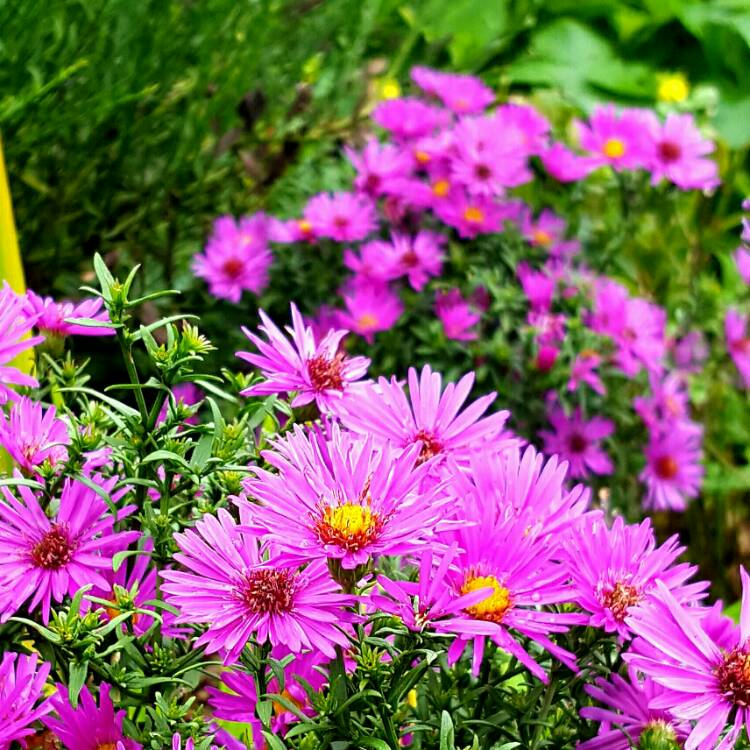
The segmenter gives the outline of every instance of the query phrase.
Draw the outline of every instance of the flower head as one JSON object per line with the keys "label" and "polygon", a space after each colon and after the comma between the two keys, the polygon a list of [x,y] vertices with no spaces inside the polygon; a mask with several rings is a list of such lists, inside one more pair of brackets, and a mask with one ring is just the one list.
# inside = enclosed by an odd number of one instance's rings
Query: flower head
{"label": "flower head", "polygon": [[66,747],[78,750],[139,750],[143,746],[124,735],[122,726],[126,710],[115,711],[110,695],[110,686],[106,683],[101,683],[99,689],[99,706],[95,701],[86,685],[82,687],[76,708],[69,703],[67,686],[61,684],[57,685],[58,691],[51,700],[58,718],[49,717],[42,719],[44,723]]}
{"label": "flower head", "polygon": [[338,192],[336,193],[320,193],[309,200],[304,211],[304,220],[314,236],[330,238],[340,242],[362,240],[376,228],[376,215],[374,205],[370,199],[362,195],[349,192]]}
{"label": "flower head", "polygon": [[633,109],[626,109],[618,112],[612,104],[596,107],[587,124],[577,122],[581,145],[590,155],[591,163],[597,166],[610,165],[616,170],[633,169],[645,166],[648,161],[648,148],[650,144],[650,131],[653,119],[645,116],[644,111]]}
{"label": "flower head", "polygon": [[271,646],[284,645],[294,654],[308,649],[318,651],[333,659],[336,646],[347,646],[348,638],[336,625],[352,619],[344,608],[352,599],[343,595],[331,577],[323,560],[314,561],[302,569],[268,560],[256,536],[243,532],[225,509],[219,509],[217,516],[206,515],[191,529],[174,536],[180,551],[174,557],[186,570],[162,570],[166,600],[180,611],[177,623],[205,623],[208,629],[196,640],[196,646],[206,645],[208,653],[222,652],[226,663],[235,661],[251,636],[261,643],[269,642]]}
{"label": "flower head", "polygon": [[627,624],[638,637],[633,643],[632,651],[623,655],[628,664],[664,688],[663,693],[649,702],[652,709],[667,709],[676,718],[694,723],[684,746],[693,750],[728,750],[733,747],[744,725],[750,724],[750,579],[745,570],[740,568],[743,590],[739,629],[735,632],[733,644],[719,643],[706,631],[703,621],[689,608],[685,608],[662,581],[656,583],[657,593],[653,601],[636,608],[629,616]]}
{"label": "flower head", "polygon": [[358,191],[373,196],[388,194],[394,181],[406,177],[410,174],[412,161],[408,152],[396,146],[389,144],[382,144],[376,139],[371,136],[359,153],[348,147],[344,147],[345,154],[357,172],[354,184]]}
{"label": "flower head", "polygon": [[0,406],[10,399],[18,398],[10,386],[24,386],[35,387],[39,385],[37,380],[9,364],[17,355],[44,341],[44,336],[24,337],[31,331],[36,321],[36,316],[28,314],[26,298],[16,295],[6,281],[0,291]]}
{"label": "flower head", "polygon": [[0,662],[0,748],[6,750],[16,743],[21,742],[35,731],[31,725],[53,709],[49,700],[42,700],[45,683],[50,671],[50,664],[46,662],[39,664],[37,653],[28,655],[5,651]]}
{"label": "flower head", "polygon": [[465,191],[458,189],[449,201],[442,201],[433,208],[441,220],[450,226],[456,228],[460,237],[470,239],[482,234],[494,233],[500,230],[503,219],[503,213],[501,207],[490,198],[480,195],[469,196]]}
{"label": "flower head", "polygon": [[572,182],[584,179],[598,166],[595,159],[577,154],[567,148],[561,142],[556,142],[540,154],[540,158],[545,169],[552,177],[561,182]]}
{"label": "flower head", "polygon": [[707,582],[687,583],[698,569],[686,563],[675,564],[675,560],[686,550],[680,546],[676,534],[658,547],[649,518],[638,525],[628,525],[618,516],[609,528],[599,514],[585,517],[562,545],[575,592],[575,599],[582,608],[590,613],[589,625],[602,628],[608,632],[616,632],[622,638],[627,638],[630,634],[626,619],[633,607],[650,599],[656,591],[655,585],[657,580],[663,581],[680,602],[693,604],[700,600]]}
{"label": "flower head", "polygon": [[292,327],[285,327],[290,340],[263,311],[259,311],[262,322],[259,330],[267,336],[265,340],[243,327],[243,331],[257,349],[259,353],[238,352],[237,356],[261,370],[265,380],[242,391],[242,395],[248,396],[267,395],[277,393],[296,393],[291,406],[298,407],[315,401],[321,410],[330,411],[335,401],[349,392],[351,385],[366,374],[370,361],[363,357],[348,358],[338,347],[346,334],[345,330],[330,330],[317,344],[310,327],[306,326],[296,306],[291,303]]}
{"label": "flower head", "polygon": [[7,418],[4,412],[0,409],[0,444],[9,454],[15,463],[25,472],[33,474],[46,459],[53,465],[67,460],[67,451],[65,446],[70,443],[67,424],[56,417],[55,407],[51,406],[45,411],[40,403],[22,396],[11,408]]}
{"label": "flower head", "polygon": [[729,353],[744,382],[745,387],[750,388],[750,334],[748,334],[748,317],[733,309],[728,309],[725,318],[725,336]]}
{"label": "flower head", "polygon": [[105,323],[110,323],[108,312],[100,310],[104,301],[100,298],[88,299],[78,303],[67,301],[57,302],[50,297],[42,297],[30,290],[26,294],[26,309],[34,321],[34,325],[42,334],[62,337],[70,335],[101,336],[115,335],[115,330],[104,325],[100,326],[77,324],[69,319],[85,318]]}
{"label": "flower head", "polygon": [[192,266],[196,275],[208,282],[210,294],[237,304],[245,290],[259,295],[267,285],[269,268],[272,262],[272,255],[268,245],[268,219],[262,213],[254,216],[242,218],[238,223],[230,216],[223,216],[215,221],[213,231],[202,254],[195,255]]}
{"label": "flower head", "polygon": [[264,452],[264,459],[278,470],[276,474],[256,467],[254,478],[245,480],[244,489],[249,496],[261,501],[261,505],[246,504],[240,497],[239,502],[251,519],[251,529],[266,536],[275,551],[280,552],[283,558],[296,562],[325,558],[338,561],[343,569],[352,570],[381,555],[404,555],[420,547],[431,534],[434,526],[442,514],[441,503],[432,492],[420,490],[420,483],[428,467],[414,468],[420,453],[420,446],[414,445],[405,450],[391,446],[374,447],[372,439],[349,434],[334,426],[328,438],[318,431],[309,433],[297,427],[292,434],[274,444],[275,450]]}
{"label": "flower head", "polygon": [[481,316],[472,310],[468,302],[463,298],[459,289],[453,288],[447,291],[439,291],[436,296],[434,308],[436,315],[442,323],[444,334],[449,339],[459,341],[469,341],[478,339],[478,333],[474,330],[470,330],[480,321]]}
{"label": "flower head", "polygon": [[[7,619],[28,601],[27,608],[32,611],[41,604],[43,622],[48,623],[52,601],[61,602],[66,595],[73,596],[80,587],[91,583],[105,588],[108,584],[100,571],[111,569],[113,555],[126,547],[141,534],[137,531],[114,531],[114,524],[117,519],[110,514],[107,503],[87,485],[68,478],[64,483],[57,510],[51,518],[46,515],[35,494],[26,486],[18,486],[19,499],[8,488],[3,487],[4,502],[0,502],[0,619]],[[97,477],[96,481],[103,491],[111,494],[118,480],[114,478],[107,480]],[[126,506],[119,511],[118,517],[122,517],[135,510],[135,506]],[[113,494],[113,501],[119,499],[125,491]]]}
{"label": "flower head", "polygon": [[414,66],[411,71],[411,78],[424,92],[440,99],[445,106],[457,114],[472,114],[481,112],[495,100],[495,94],[478,78],[473,76],[441,72],[436,70],[420,66]]}
{"label": "flower head", "polygon": [[358,283],[345,289],[342,293],[346,309],[340,313],[339,322],[348,329],[361,336],[370,344],[374,341],[374,333],[389,330],[397,323],[403,312],[403,305],[398,295],[385,284],[377,283]]}
{"label": "flower head", "polygon": [[450,114],[443,109],[429,105],[416,98],[404,97],[381,102],[372,113],[372,118],[374,122],[390,132],[400,141],[418,138],[430,134],[438,128],[446,126],[450,119]]}
{"label": "flower head", "polygon": [[445,241],[445,237],[437,233],[425,230],[421,230],[413,237],[395,232],[391,238],[391,243],[386,245],[386,263],[389,268],[388,278],[394,279],[403,276],[407,277],[412,288],[417,291],[421,291],[427,283],[430,277],[439,275],[442,268],[443,255],[442,247]]}
{"label": "flower head", "polygon": [[601,363],[601,357],[597,352],[583,350],[575,359],[571,368],[571,376],[567,386],[568,391],[575,391],[584,383],[591,387],[594,391],[600,395],[606,394],[606,388],[601,378],[596,371]]}

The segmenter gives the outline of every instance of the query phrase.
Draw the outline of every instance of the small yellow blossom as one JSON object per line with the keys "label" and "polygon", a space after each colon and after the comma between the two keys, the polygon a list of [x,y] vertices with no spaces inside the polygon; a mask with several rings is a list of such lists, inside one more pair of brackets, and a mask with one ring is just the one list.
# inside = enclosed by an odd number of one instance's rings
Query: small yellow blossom
{"label": "small yellow blossom", "polygon": [[384,100],[389,100],[397,98],[401,95],[401,89],[397,80],[389,78],[385,79],[381,79],[378,84],[378,98]]}
{"label": "small yellow blossom", "polygon": [[680,103],[686,100],[690,92],[688,79],[681,73],[670,73],[658,75],[658,82],[657,97],[659,101],[670,103]]}

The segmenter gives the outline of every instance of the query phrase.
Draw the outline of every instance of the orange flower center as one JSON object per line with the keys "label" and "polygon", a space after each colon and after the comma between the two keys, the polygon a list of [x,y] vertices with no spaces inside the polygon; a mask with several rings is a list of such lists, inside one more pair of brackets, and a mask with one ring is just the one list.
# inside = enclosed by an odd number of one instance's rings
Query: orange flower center
{"label": "orange flower center", "polygon": [[315,524],[315,530],[321,543],[334,545],[349,551],[358,551],[371,544],[380,536],[385,520],[379,513],[372,511],[369,502],[364,505],[348,502],[333,506],[323,506],[321,514]]}
{"label": "orange flower center", "polygon": [[432,191],[435,196],[440,198],[445,197],[448,193],[450,189],[450,182],[445,179],[441,179],[432,184]]}
{"label": "orange flower center", "polygon": [[498,581],[494,575],[484,576],[475,576],[469,573],[461,588],[462,595],[483,589],[490,589],[490,593],[480,602],[466,608],[466,612],[477,619],[499,623],[503,620],[505,614],[512,606],[510,591]]}
{"label": "orange flower center", "polygon": [[622,140],[615,138],[611,138],[606,140],[602,148],[604,155],[611,159],[616,159],[620,158],[625,154],[626,148]]}
{"label": "orange flower center", "polygon": [[470,223],[474,223],[478,224],[484,221],[484,214],[480,208],[474,206],[470,206],[465,209],[463,216],[466,221]]}

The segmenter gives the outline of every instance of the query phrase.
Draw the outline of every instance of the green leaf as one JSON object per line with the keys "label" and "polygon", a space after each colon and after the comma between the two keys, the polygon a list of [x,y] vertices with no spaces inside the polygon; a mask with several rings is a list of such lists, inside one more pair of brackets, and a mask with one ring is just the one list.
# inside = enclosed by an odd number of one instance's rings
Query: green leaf
{"label": "green leaf", "polygon": [[183,457],[176,453],[165,449],[159,449],[149,454],[141,460],[141,464],[151,463],[156,461],[160,462],[169,461],[173,461],[178,463],[185,468],[189,468],[188,464]]}
{"label": "green leaf", "polygon": [[274,703],[279,704],[299,718],[303,720],[308,718],[295,703],[281,693],[270,693],[264,695],[263,698],[272,701],[272,707]]}
{"label": "green leaf", "polygon": [[122,324],[115,324],[108,321],[102,321],[89,318],[78,318],[73,317],[69,318],[65,318],[65,322],[85,327],[117,329],[122,328]]}
{"label": "green leaf", "polygon": [[88,661],[81,661],[75,660],[70,663],[69,674],[68,695],[71,706],[75,709],[78,704],[78,698],[81,690],[86,680],[88,672]]}
{"label": "green leaf", "polygon": [[135,418],[140,416],[139,412],[131,407],[117,400],[91,388],[79,386],[77,387],[60,387],[58,392],[84,393],[93,397],[105,403],[127,418]]}
{"label": "green leaf", "polygon": [[111,292],[111,288],[115,281],[115,280],[99,253],[95,253],[93,260],[94,271],[101,286],[102,292],[106,301],[111,301],[112,297]]}
{"label": "green leaf", "polygon": [[127,557],[142,555],[152,555],[148,550],[124,550],[119,552],[118,552],[113,555],[112,562],[112,566],[113,572],[117,572]]}
{"label": "green leaf", "polygon": [[69,609],[69,613],[77,617],[80,611],[80,605],[84,595],[94,586],[91,584],[87,584],[78,589],[73,598]]}
{"label": "green leaf", "polygon": [[262,733],[268,745],[271,750],[287,750],[287,749],[283,741],[274,734],[263,729]]}
{"label": "green leaf", "polygon": [[44,486],[42,483],[29,479],[18,477],[2,477],[0,480],[0,486],[25,486],[37,490],[43,490]]}
{"label": "green leaf", "polygon": [[356,740],[357,745],[362,748],[369,748],[372,750],[393,750],[388,744],[388,743],[381,739],[372,737],[361,737]]}
{"label": "green leaf", "polygon": [[263,726],[266,727],[270,725],[270,722],[273,711],[273,703],[268,700],[259,700],[256,705],[256,712]]}
{"label": "green leaf", "polygon": [[211,434],[203,434],[199,440],[192,453],[190,461],[190,466],[197,468],[203,468],[208,460],[211,456],[214,440],[214,436]]}
{"label": "green leaf", "polygon": [[41,634],[44,638],[52,643],[58,644],[61,642],[61,638],[58,634],[39,624],[31,620],[20,617],[10,617],[10,621],[18,622],[32,628]]}
{"label": "green leaf", "polygon": [[441,717],[439,744],[439,750],[455,750],[454,737],[454,726],[450,715],[447,711],[443,710]]}

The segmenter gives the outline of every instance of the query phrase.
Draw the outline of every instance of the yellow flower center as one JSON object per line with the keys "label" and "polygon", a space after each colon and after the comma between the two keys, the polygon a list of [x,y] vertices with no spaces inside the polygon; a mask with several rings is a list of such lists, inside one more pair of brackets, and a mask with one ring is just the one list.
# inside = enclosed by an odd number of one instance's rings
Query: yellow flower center
{"label": "yellow flower center", "polygon": [[612,159],[621,158],[625,153],[625,144],[620,139],[614,138],[610,138],[603,144],[602,150],[605,156]]}
{"label": "yellow flower center", "polygon": [[332,544],[351,551],[356,551],[363,548],[372,543],[377,539],[383,527],[383,519],[377,512],[373,512],[369,504],[363,505],[347,502],[339,505],[323,507],[322,512],[315,525],[315,529],[320,540],[325,544]]}
{"label": "yellow flower center", "polygon": [[441,198],[447,195],[450,189],[450,182],[445,179],[441,179],[432,184],[432,191],[434,195]]}
{"label": "yellow flower center", "polygon": [[484,214],[481,209],[474,206],[470,206],[465,209],[463,216],[465,220],[470,223],[479,223],[483,222],[484,218]]}
{"label": "yellow flower center", "polygon": [[308,234],[311,233],[313,228],[311,223],[307,219],[302,219],[297,222],[299,230],[304,234]]}
{"label": "yellow flower center", "polygon": [[373,328],[378,325],[378,319],[374,314],[370,313],[365,313],[357,319],[357,323],[360,328],[365,330]]}
{"label": "yellow flower center", "polygon": [[[422,150],[417,150],[414,152],[414,156],[417,162],[424,164],[428,163],[431,159],[430,155],[426,152]],[[434,185],[433,188],[434,191]]]}
{"label": "yellow flower center", "polygon": [[535,244],[540,245],[549,245],[552,241],[552,236],[547,232],[543,230],[539,229],[533,232],[532,238]]}
{"label": "yellow flower center", "polygon": [[660,101],[670,103],[679,103],[685,101],[689,95],[689,84],[685,76],[680,73],[660,76],[657,91],[657,97]]}
{"label": "yellow flower center", "polygon": [[467,612],[476,619],[486,620],[500,623],[511,604],[510,592],[506,587],[501,585],[496,576],[477,576],[469,575],[461,588],[461,594],[467,594],[482,589],[491,589],[491,593],[482,601],[466,608]]}

